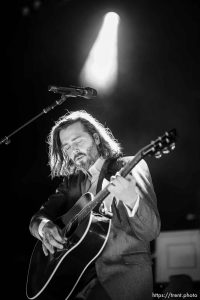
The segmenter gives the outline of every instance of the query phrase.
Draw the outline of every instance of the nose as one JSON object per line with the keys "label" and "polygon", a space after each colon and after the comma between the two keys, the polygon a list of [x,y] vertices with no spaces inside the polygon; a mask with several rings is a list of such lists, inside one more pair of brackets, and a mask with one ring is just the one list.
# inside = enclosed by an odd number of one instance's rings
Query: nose
{"label": "nose", "polygon": [[71,155],[70,155],[74,161],[74,157],[79,153],[79,150],[77,146],[76,145],[72,145],[71,148]]}

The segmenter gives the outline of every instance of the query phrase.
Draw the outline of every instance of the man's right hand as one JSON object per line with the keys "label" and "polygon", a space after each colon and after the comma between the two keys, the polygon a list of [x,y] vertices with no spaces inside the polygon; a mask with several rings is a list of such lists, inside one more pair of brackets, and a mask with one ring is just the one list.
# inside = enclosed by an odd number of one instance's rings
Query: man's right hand
{"label": "man's right hand", "polygon": [[61,229],[56,225],[53,222],[49,221],[44,226],[42,230],[43,239],[42,240],[42,246],[44,253],[47,256],[49,254],[48,251],[53,254],[55,252],[55,248],[58,249],[63,249],[63,244],[66,243],[66,240],[62,235]]}

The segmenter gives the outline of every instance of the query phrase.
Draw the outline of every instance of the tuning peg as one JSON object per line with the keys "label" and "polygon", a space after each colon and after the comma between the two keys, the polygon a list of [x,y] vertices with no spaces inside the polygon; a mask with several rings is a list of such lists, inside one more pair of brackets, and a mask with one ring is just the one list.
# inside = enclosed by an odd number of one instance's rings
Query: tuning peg
{"label": "tuning peg", "polygon": [[168,145],[170,143],[170,139],[167,137],[166,136],[165,140]]}
{"label": "tuning peg", "polygon": [[170,149],[173,150],[175,149],[175,143],[173,143],[170,145]]}
{"label": "tuning peg", "polygon": [[171,152],[170,151],[168,147],[166,147],[162,150],[163,154],[167,154]]}
{"label": "tuning peg", "polygon": [[154,154],[155,158],[160,158],[162,156],[162,152],[160,151],[158,151]]}

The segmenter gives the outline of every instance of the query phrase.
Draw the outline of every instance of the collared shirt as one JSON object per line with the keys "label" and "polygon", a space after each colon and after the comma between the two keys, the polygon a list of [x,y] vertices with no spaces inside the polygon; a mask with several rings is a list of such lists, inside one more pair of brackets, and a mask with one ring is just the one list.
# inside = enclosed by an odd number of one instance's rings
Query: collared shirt
{"label": "collared shirt", "polygon": [[94,195],[96,195],[96,193],[97,185],[100,173],[100,172],[105,161],[105,159],[101,157],[99,157],[93,165],[89,168],[88,173],[88,179],[90,183],[90,186],[88,192],[90,192]]}

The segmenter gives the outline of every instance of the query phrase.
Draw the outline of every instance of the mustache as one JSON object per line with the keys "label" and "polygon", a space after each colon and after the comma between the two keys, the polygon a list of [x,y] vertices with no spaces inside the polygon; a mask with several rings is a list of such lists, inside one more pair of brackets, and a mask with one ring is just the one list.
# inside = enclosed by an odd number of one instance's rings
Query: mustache
{"label": "mustache", "polygon": [[75,161],[79,156],[84,155],[86,154],[84,153],[80,152],[75,155],[73,160]]}

